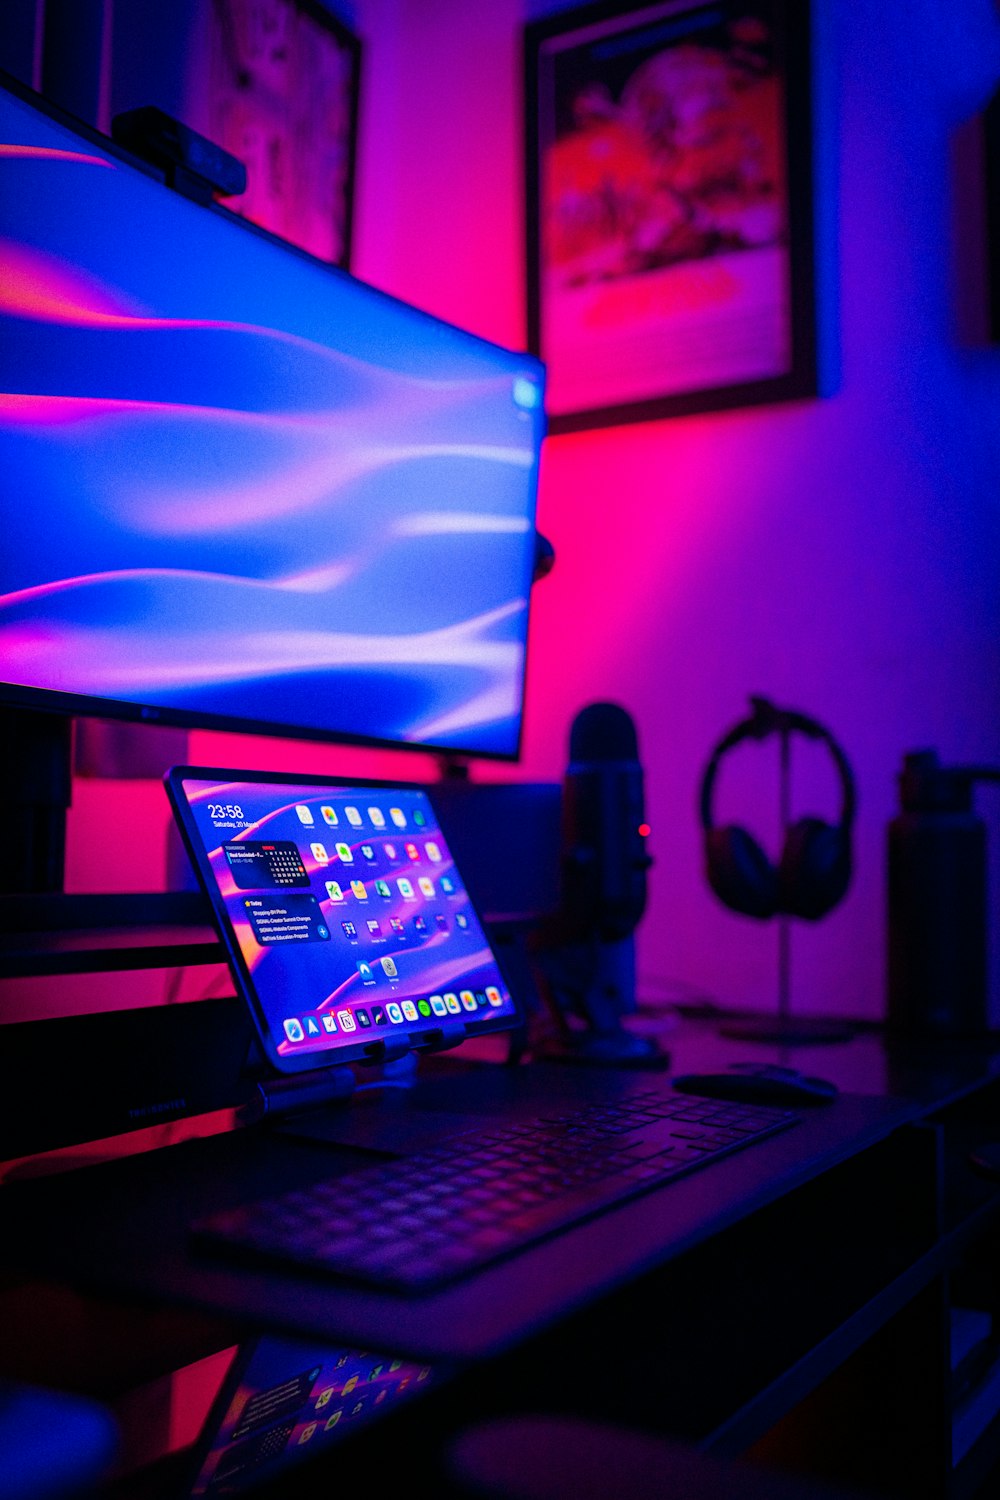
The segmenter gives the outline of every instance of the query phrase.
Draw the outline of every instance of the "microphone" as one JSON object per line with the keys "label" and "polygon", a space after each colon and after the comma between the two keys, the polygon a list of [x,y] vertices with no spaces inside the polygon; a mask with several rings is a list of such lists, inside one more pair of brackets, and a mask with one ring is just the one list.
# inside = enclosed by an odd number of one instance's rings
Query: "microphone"
{"label": "microphone", "polygon": [[622,706],[598,701],[581,709],[571,727],[568,764],[562,785],[561,884],[558,909],[543,936],[538,956],[543,992],[560,1025],[560,1035],[544,1055],[581,1063],[646,1068],[668,1067],[669,1055],[656,1040],[626,1028],[623,1017],[636,1010],[634,931],[644,913],[647,897],[647,871],[652,862],[646,846],[649,831],[644,812],[644,783],[634,722]]}
{"label": "microphone", "polygon": [[647,898],[647,871],[652,862],[646,847],[649,830],[644,811],[644,782],[634,721],[624,708],[612,702],[595,702],[580,710],[571,727],[568,765],[563,784],[563,886],[562,913],[569,941],[617,942],[632,935],[644,912]]}

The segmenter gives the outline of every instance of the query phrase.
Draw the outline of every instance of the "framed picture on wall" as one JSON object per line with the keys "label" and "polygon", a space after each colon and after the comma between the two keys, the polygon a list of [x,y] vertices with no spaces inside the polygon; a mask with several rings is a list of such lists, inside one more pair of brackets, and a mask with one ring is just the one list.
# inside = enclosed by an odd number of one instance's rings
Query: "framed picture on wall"
{"label": "framed picture on wall", "polygon": [[547,362],[550,431],[559,432],[807,396],[817,392],[808,0],[663,0],[649,5],[601,0],[525,27],[528,346]]}
{"label": "framed picture on wall", "polygon": [[255,223],[327,261],[348,269],[350,261],[361,51],[360,40],[318,0],[211,0],[207,43],[208,135],[246,164],[248,181],[246,193],[226,200],[226,206]]}

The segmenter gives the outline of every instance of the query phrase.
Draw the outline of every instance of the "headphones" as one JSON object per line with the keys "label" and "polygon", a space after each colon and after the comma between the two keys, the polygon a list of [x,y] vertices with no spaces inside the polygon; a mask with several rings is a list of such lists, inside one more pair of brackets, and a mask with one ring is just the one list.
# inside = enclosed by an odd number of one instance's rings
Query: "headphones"
{"label": "headphones", "polygon": [[[700,819],[704,836],[706,875],[711,888],[727,908],[761,920],[783,913],[815,921],[833,909],[845,895],[851,878],[851,827],[857,806],[854,778],[843,751],[824,727],[801,713],[777,709],[765,699],[751,696],[752,714],[729,731],[715,747],[703,776],[700,795]],[[773,866],[758,842],[739,825],[714,826],[712,814],[712,794],[721,759],[732,748],[746,739],[764,740],[777,732],[785,740],[794,732],[824,743],[830,751],[838,773],[842,802],[839,823],[832,825],[816,817],[803,817],[786,828],[780,862]]]}

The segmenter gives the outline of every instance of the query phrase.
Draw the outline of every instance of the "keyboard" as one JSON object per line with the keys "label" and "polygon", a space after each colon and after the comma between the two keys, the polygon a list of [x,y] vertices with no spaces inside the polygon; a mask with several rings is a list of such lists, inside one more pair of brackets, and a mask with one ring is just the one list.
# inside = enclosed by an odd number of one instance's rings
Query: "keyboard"
{"label": "keyboard", "polygon": [[801,1117],[793,1110],[704,1099],[641,1088],[614,1102],[552,1112],[526,1123],[469,1131],[411,1157],[386,1159],[311,1185],[216,1214],[193,1226],[194,1237],[201,1246],[392,1291],[429,1292],[680,1175],[690,1173],[795,1123]]}

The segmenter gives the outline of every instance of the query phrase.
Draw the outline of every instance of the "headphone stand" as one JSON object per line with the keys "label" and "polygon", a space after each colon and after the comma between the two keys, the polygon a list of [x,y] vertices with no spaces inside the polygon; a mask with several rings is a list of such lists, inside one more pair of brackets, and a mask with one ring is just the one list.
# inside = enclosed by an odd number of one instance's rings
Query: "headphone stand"
{"label": "headphone stand", "polygon": [[[780,909],[776,914],[778,925],[778,1008],[776,1017],[751,1017],[726,1023],[720,1027],[720,1034],[732,1039],[768,1042],[788,1047],[842,1043],[851,1040],[855,1032],[849,1023],[814,1017],[793,1018],[791,1014],[791,915]],[[779,723],[780,749],[780,813],[783,835],[786,840],[791,822],[791,798],[790,725],[787,718]]]}
{"label": "headphone stand", "polygon": [[782,912],[778,917],[778,1011],[775,1017],[754,1016],[726,1022],[719,1027],[720,1035],[733,1039],[769,1042],[788,1047],[842,1043],[853,1039],[854,1029],[849,1023],[818,1017],[792,1017],[790,1002],[791,917]]}
{"label": "headphone stand", "polygon": [[[750,696],[751,715],[730,729],[714,748],[702,778],[699,806],[709,886],[727,908],[761,921],[778,917],[778,1016],[740,1016],[724,1023],[719,1031],[728,1037],[774,1043],[789,1047],[848,1041],[856,1029],[850,1023],[810,1017],[793,1020],[790,1014],[790,921],[793,916],[815,922],[834,908],[847,892],[851,874],[850,831],[856,808],[854,777],[843,750],[823,724],[799,712],[780,709],[762,697]],[[737,824],[717,825],[712,813],[712,797],[720,762],[732,748],[747,740],[762,741],[777,733],[780,739],[780,816],[783,852],[775,864],[751,833]],[[842,791],[839,820],[833,824],[814,816],[791,820],[791,734],[824,744],[833,760]]]}
{"label": "headphone stand", "polygon": [[732,1039],[772,1043],[787,1048],[844,1043],[853,1039],[854,1029],[848,1024],[816,1017],[805,1017],[784,1022],[777,1018],[749,1017],[719,1026],[719,1035]]}

